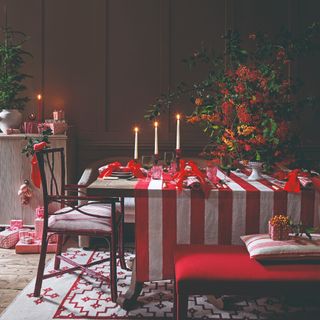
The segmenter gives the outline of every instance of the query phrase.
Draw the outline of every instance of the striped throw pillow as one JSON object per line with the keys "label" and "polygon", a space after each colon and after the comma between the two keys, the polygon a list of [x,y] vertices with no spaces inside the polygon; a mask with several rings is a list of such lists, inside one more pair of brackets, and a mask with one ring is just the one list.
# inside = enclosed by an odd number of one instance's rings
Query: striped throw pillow
{"label": "striped throw pillow", "polygon": [[257,234],[253,235],[249,235],[241,236],[241,239],[245,244],[249,253],[251,258],[258,260],[320,260],[320,234],[313,235],[311,240],[305,237],[296,237],[292,236],[289,240],[279,241],[275,241],[271,239],[268,234]]}

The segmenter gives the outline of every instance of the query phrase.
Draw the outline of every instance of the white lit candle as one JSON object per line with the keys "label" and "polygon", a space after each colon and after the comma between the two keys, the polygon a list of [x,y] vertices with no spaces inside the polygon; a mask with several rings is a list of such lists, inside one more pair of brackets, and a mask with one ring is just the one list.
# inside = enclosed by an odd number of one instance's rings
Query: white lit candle
{"label": "white lit candle", "polygon": [[134,128],[135,136],[134,152],[134,160],[137,160],[138,158],[138,131],[139,131],[138,127],[136,127]]}
{"label": "white lit candle", "polygon": [[158,122],[156,122],[158,121],[154,122],[155,134],[155,139],[154,150],[154,154],[157,155],[158,153]]}
{"label": "white lit candle", "polygon": [[177,121],[177,125],[176,140],[176,149],[179,150],[180,148],[180,114],[177,114],[176,117]]}

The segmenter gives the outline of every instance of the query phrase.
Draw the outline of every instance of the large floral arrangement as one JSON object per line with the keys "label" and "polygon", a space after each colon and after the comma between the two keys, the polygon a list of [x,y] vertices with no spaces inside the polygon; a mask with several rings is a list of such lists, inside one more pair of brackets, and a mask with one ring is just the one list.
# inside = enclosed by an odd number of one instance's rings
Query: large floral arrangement
{"label": "large floral arrangement", "polygon": [[320,25],[314,22],[300,39],[293,39],[292,35],[283,31],[277,38],[276,42],[272,41],[267,34],[252,34],[248,37],[253,43],[253,50],[247,51],[242,47],[239,34],[235,32],[229,32],[224,38],[228,47],[223,57],[217,57],[204,47],[184,61],[191,67],[205,62],[209,67],[204,80],[189,86],[182,84],[178,86],[177,90],[162,96],[150,107],[146,117],[152,119],[156,117],[167,107],[174,103],[184,95],[189,95],[194,108],[186,119],[190,123],[196,123],[201,125],[210,138],[210,146],[207,150],[210,157],[226,157],[238,160],[248,160],[263,161],[269,164],[286,159],[292,159],[294,155],[295,136],[293,126],[295,118],[301,111],[301,107],[307,105],[311,100],[298,101],[296,97],[298,86],[292,76],[292,63],[297,56],[304,54],[311,49],[316,49],[316,36]]}

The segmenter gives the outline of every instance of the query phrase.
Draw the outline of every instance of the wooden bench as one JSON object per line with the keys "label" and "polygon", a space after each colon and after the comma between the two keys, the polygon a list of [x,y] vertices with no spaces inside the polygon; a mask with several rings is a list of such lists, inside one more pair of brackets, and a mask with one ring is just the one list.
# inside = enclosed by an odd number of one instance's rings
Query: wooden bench
{"label": "wooden bench", "polygon": [[175,315],[177,320],[187,319],[188,301],[188,295],[206,295],[210,294],[219,295],[254,295],[287,296],[293,293],[305,295],[306,293],[312,295],[319,295],[320,283],[320,261],[274,262],[262,263],[250,258],[245,246],[216,246],[194,245],[184,245],[178,247],[175,254],[175,288],[174,292]]}

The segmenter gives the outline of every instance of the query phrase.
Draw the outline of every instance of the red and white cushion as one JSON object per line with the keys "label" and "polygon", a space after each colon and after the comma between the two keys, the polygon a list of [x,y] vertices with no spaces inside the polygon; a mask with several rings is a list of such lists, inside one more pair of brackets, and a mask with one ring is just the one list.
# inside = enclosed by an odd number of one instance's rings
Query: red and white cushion
{"label": "red and white cushion", "polygon": [[249,235],[241,236],[241,239],[245,244],[250,255],[250,258],[253,258],[257,260],[320,260],[320,235],[313,235],[312,240],[305,237],[292,237],[288,240],[280,241],[275,241],[271,239],[268,234],[255,234],[253,235]]}
{"label": "red and white cushion", "polygon": [[110,205],[104,204],[90,204],[79,208],[84,212],[101,216],[101,218],[94,217],[83,214],[75,210],[62,214],[57,214],[68,211],[72,208],[66,207],[62,209],[55,212],[57,215],[53,215],[49,217],[48,225],[50,229],[53,229],[57,231],[76,231],[88,231],[92,232],[96,231],[97,233],[104,232],[111,232],[111,210]]}

